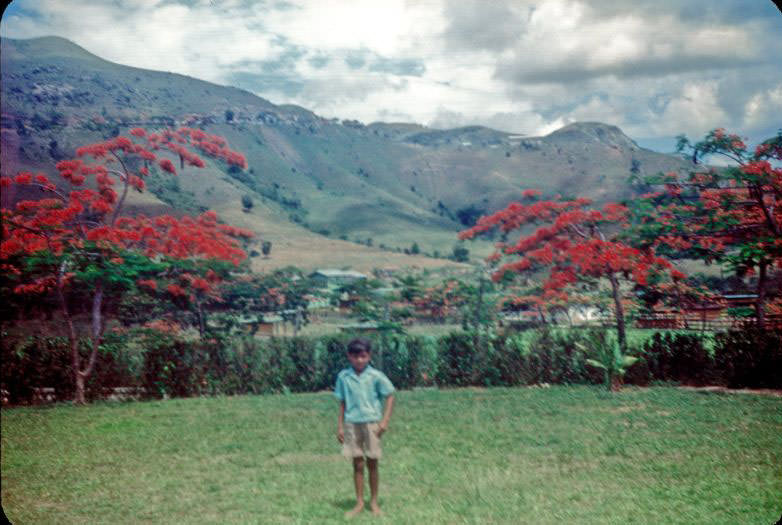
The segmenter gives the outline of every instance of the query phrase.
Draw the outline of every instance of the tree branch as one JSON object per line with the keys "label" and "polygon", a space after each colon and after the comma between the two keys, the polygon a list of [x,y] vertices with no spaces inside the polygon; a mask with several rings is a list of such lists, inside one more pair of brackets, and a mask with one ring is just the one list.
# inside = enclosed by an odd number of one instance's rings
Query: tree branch
{"label": "tree branch", "polygon": [[120,157],[113,151],[111,152],[121,165],[124,172],[124,176],[115,170],[109,170],[118,174],[121,180],[123,180],[124,184],[123,192],[119,202],[117,204],[109,224],[113,226],[118,217],[128,192],[130,176],[126,167],[124,163]]}

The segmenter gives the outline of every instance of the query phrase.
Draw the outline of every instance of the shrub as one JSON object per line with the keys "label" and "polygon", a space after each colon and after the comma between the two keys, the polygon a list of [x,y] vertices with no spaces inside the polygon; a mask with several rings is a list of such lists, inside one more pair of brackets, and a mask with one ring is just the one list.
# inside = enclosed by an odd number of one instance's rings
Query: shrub
{"label": "shrub", "polygon": [[54,395],[56,400],[65,399],[72,396],[73,388],[70,371],[70,352],[67,338],[35,335],[19,340],[12,340],[6,336],[2,343],[2,372],[0,376],[0,387],[8,392],[8,402],[14,404],[35,401],[35,388],[50,387],[55,388]]}
{"label": "shrub", "polygon": [[[337,373],[346,366],[345,347],[355,334],[335,334],[327,336],[259,339],[250,336],[226,337],[209,333],[207,340],[190,339],[146,328],[122,334],[107,333],[96,365],[99,369],[86,386],[89,399],[107,396],[117,386],[143,387],[149,397],[296,392],[331,390]],[[373,364],[384,372],[399,389],[421,386],[507,386],[544,383],[570,384],[603,382],[602,371],[586,365],[586,360],[597,358],[591,343],[601,330],[591,329],[556,330],[545,327],[500,337],[488,328],[454,332],[440,337],[409,335],[389,331],[367,336],[373,344]],[[628,368],[625,382],[643,385],[651,380],[674,381],[699,384],[720,379],[730,387],[782,388],[782,332],[763,332],[749,328],[716,335],[714,360],[704,345],[705,335],[658,332],[645,343],[638,362]],[[36,336],[3,341],[1,384],[12,404],[35,401],[37,387],[55,387],[55,400],[71,398],[73,391],[67,338]]]}
{"label": "shrub", "polygon": [[522,354],[522,372],[528,384],[545,383],[561,383],[570,384],[592,382],[596,383],[602,381],[602,374],[587,370],[586,363],[586,353],[584,349],[588,347],[588,332],[579,330],[559,331],[544,327],[531,331],[531,336],[526,349]]}
{"label": "shrub", "polygon": [[647,361],[652,379],[663,381],[673,381],[684,383],[700,385],[713,382],[716,376],[713,358],[704,345],[704,337],[696,334],[680,333],[663,333],[657,332],[644,344],[643,353]]}
{"label": "shrub", "polygon": [[224,358],[218,345],[206,345],[153,330],[146,330],[142,338],[143,344],[146,349],[141,380],[148,396],[153,397],[186,397],[199,394],[205,391],[208,384],[206,370],[208,361],[221,362]]}
{"label": "shrub", "polygon": [[716,365],[721,374],[723,382],[729,387],[776,388],[782,388],[782,330],[770,331],[764,331],[752,326],[748,326],[742,329],[718,334],[715,338],[715,357]]}
{"label": "shrub", "polygon": [[473,347],[473,340],[468,333],[455,332],[442,337],[439,341],[438,356],[438,369],[436,375],[437,383],[441,385],[464,386],[473,384],[474,372],[476,368],[478,354]]}
{"label": "shrub", "polygon": [[98,399],[112,395],[115,387],[142,387],[141,379],[144,363],[144,349],[137,344],[131,344],[133,334],[126,334],[109,332],[104,337],[101,344],[98,358],[95,364],[95,370],[85,386],[86,397],[90,399]]}

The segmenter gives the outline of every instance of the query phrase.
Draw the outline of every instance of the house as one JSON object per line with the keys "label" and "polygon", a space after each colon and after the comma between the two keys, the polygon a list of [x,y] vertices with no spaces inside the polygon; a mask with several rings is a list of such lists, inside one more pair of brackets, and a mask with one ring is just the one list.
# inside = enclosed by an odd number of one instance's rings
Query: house
{"label": "house", "polygon": [[365,321],[367,322],[362,322],[350,324],[347,324],[339,326],[339,330],[342,332],[355,333],[376,333],[380,331],[380,327],[378,323],[370,321]]}
{"label": "house", "polygon": [[269,314],[264,314],[258,322],[254,324],[255,328],[254,333],[255,336],[265,336],[269,337],[274,336],[284,336],[289,334],[283,317],[279,315]]}
{"label": "house", "polygon": [[334,288],[355,282],[361,280],[367,280],[367,275],[353,271],[348,271],[332,269],[319,269],[308,276],[321,288]]}

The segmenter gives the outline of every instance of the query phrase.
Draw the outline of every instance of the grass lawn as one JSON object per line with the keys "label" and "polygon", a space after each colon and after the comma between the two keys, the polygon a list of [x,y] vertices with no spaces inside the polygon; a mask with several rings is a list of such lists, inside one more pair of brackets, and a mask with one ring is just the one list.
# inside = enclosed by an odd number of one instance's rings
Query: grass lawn
{"label": "grass lawn", "polygon": [[[772,524],[782,515],[782,398],[699,393],[668,388],[631,389],[612,395],[596,387],[554,387],[550,388],[430,390],[400,391],[390,430],[384,439],[385,457],[381,462],[381,503],[386,516],[374,519],[367,513],[354,521],[361,523],[451,524],[456,523],[593,523]],[[335,437],[336,403],[329,393],[270,396],[180,399],[155,402],[101,403],[85,407],[61,406],[2,409],[2,505],[12,523],[338,523],[354,502],[350,466],[340,455]]]}

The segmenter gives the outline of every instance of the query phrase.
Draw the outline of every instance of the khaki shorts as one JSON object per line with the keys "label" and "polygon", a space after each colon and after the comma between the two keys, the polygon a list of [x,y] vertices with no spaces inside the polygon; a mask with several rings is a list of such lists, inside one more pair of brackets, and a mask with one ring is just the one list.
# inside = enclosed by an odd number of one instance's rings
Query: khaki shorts
{"label": "khaki shorts", "polygon": [[360,423],[356,423],[344,422],[344,440],[342,453],[348,459],[365,456],[372,459],[380,459],[382,455],[381,444],[381,438],[376,434],[379,427],[378,422]]}

